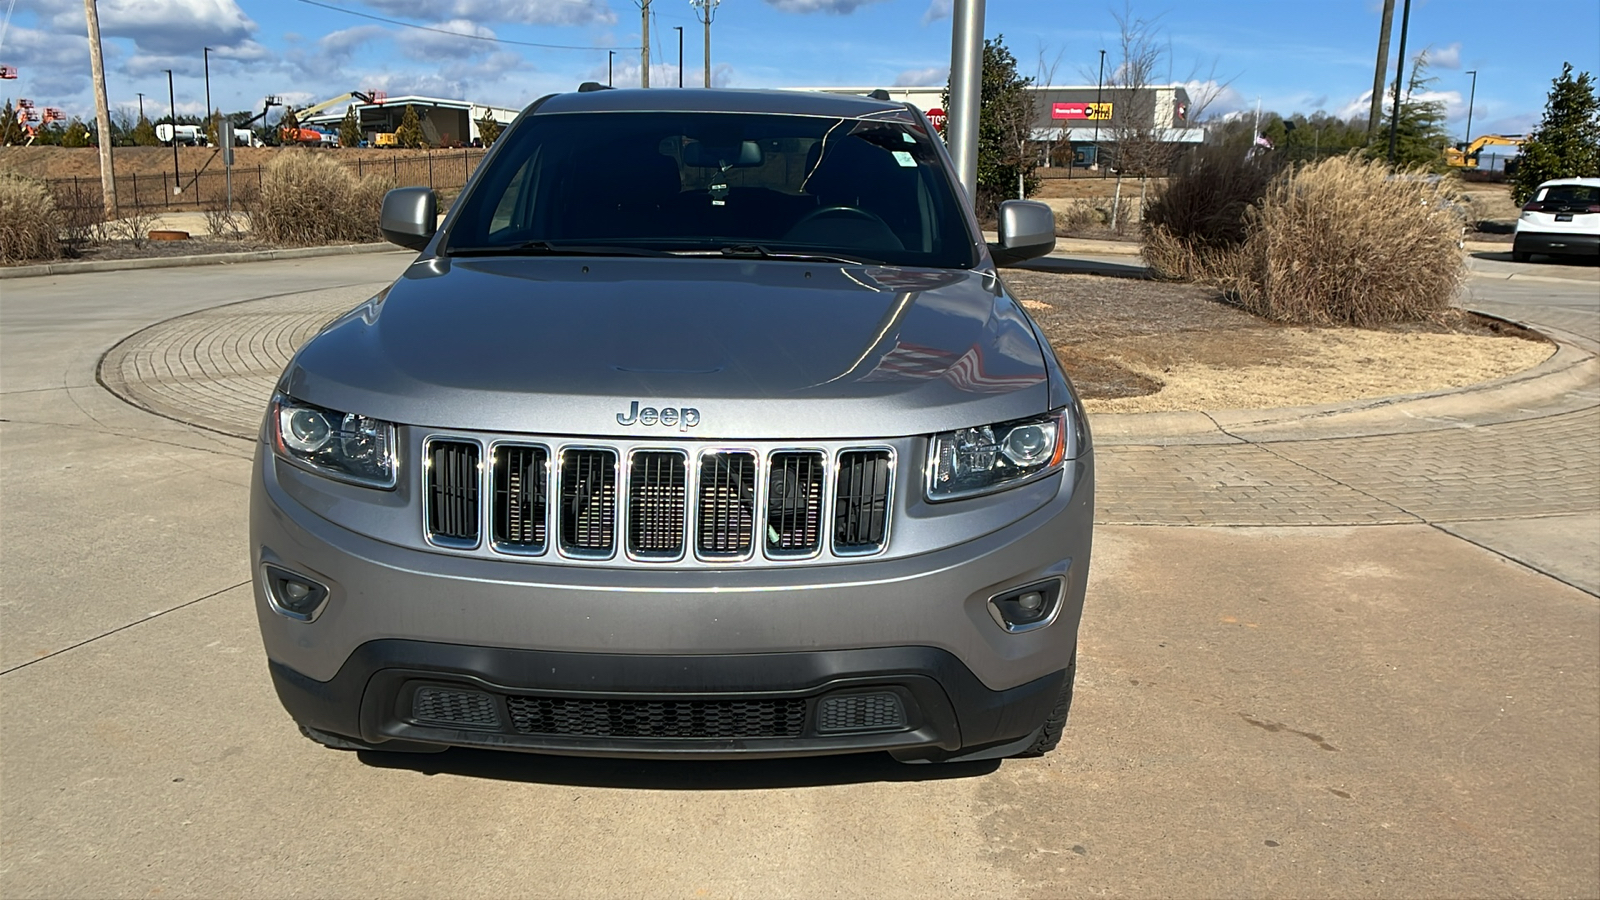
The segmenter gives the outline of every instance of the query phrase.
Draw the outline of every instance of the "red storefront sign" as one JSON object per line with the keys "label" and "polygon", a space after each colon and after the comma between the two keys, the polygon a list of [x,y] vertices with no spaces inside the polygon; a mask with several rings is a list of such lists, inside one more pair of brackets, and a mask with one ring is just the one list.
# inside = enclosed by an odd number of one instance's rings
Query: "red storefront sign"
{"label": "red storefront sign", "polygon": [[1059,102],[1052,104],[1051,118],[1057,120],[1111,120],[1112,108],[1113,104],[1108,102],[1102,103],[1063,103]]}

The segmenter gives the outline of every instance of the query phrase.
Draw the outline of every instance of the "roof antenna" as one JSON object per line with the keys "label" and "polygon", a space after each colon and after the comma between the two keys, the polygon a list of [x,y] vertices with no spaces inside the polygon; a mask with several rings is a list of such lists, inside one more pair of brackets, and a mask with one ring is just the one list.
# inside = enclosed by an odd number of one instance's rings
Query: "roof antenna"
{"label": "roof antenna", "polygon": [[588,81],[580,84],[578,88],[578,92],[582,93],[607,90],[613,90],[611,86],[592,81]]}

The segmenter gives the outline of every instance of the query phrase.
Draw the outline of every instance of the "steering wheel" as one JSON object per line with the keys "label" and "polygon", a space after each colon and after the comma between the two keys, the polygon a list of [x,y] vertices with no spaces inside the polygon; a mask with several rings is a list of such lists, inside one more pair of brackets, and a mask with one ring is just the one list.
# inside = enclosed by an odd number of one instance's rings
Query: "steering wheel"
{"label": "steering wheel", "polygon": [[850,218],[880,225],[887,228],[887,223],[880,217],[870,212],[855,207],[836,205],[816,209],[804,215],[792,225],[790,231],[794,230],[815,220],[826,217],[841,218]]}

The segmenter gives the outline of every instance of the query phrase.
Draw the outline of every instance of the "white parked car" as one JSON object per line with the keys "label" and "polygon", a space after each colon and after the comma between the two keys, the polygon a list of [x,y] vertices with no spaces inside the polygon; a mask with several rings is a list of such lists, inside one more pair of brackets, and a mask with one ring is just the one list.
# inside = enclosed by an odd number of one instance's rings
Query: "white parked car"
{"label": "white parked car", "polygon": [[1540,184],[1532,198],[1523,208],[1515,228],[1512,258],[1518,262],[1526,262],[1535,254],[1578,256],[1600,259],[1600,178],[1568,178],[1548,181]]}

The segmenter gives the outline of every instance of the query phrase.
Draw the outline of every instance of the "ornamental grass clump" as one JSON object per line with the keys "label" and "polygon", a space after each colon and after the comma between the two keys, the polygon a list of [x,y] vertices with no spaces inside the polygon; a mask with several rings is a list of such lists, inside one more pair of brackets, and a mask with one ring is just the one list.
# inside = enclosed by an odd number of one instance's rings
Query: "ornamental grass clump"
{"label": "ornamental grass clump", "polygon": [[60,234],[64,220],[48,188],[43,182],[11,172],[0,172],[0,263],[11,264],[58,257],[60,250]]}
{"label": "ornamental grass clump", "polygon": [[1209,282],[1218,277],[1231,279],[1238,250],[1247,238],[1246,212],[1260,201],[1281,168],[1270,156],[1248,156],[1232,147],[1209,147],[1185,161],[1144,211],[1143,254],[1147,264],[1160,277],[1171,280]]}
{"label": "ornamental grass clump", "polygon": [[1340,156],[1277,175],[1258,204],[1247,210],[1245,238],[1231,284],[1222,283],[1245,309],[1269,319],[1299,324],[1367,326],[1428,319],[1449,308],[1464,275],[1464,258],[1459,246],[1463,220],[1448,200],[1446,180],[1413,172],[1394,173],[1381,163]]}
{"label": "ornamental grass clump", "polygon": [[274,244],[302,246],[380,241],[379,218],[383,196],[391,185],[379,178],[360,178],[328,155],[298,151],[281,152],[264,170],[259,194],[250,209],[252,227],[260,237]]}

